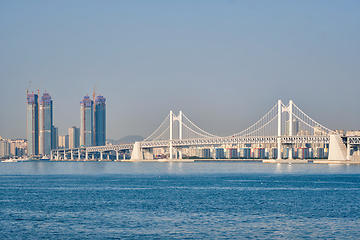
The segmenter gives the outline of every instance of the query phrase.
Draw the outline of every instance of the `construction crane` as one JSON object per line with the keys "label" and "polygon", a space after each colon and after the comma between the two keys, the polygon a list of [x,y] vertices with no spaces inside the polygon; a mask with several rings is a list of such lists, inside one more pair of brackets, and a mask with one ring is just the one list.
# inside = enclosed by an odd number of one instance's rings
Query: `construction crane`
{"label": "construction crane", "polygon": [[94,84],[93,97],[93,109],[94,117],[93,132],[93,145],[96,145],[96,140],[95,131],[96,129],[95,124],[96,126],[95,121],[95,109],[96,107],[95,102],[95,98],[97,87],[98,89],[99,82],[96,84]]}
{"label": "construction crane", "polygon": [[27,88],[26,89],[27,95],[31,84],[31,80]]}
{"label": "construction crane", "polygon": [[93,97],[93,101],[95,104],[95,98],[97,87],[98,89],[99,82],[96,84],[94,84]]}

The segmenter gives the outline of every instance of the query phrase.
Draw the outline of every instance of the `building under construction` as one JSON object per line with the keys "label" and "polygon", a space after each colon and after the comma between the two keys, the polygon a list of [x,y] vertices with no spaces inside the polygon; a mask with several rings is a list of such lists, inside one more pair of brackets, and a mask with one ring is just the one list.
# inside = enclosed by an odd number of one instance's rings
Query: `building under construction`
{"label": "building under construction", "polygon": [[53,115],[53,105],[50,94],[45,92],[40,101],[39,94],[30,93],[32,94],[27,93],[27,137],[28,143],[27,147],[29,156],[40,155],[50,155],[51,149],[56,148],[54,142],[54,136]]}
{"label": "building under construction", "polygon": [[85,147],[94,146],[101,146],[105,145],[106,137],[106,105],[105,103],[106,99],[100,95],[95,98],[95,103],[87,94],[80,103],[81,120],[80,125],[80,145]]}
{"label": "building under construction", "polygon": [[28,155],[30,156],[39,154],[39,121],[38,94],[30,93],[32,94],[27,94],[27,134],[28,146],[27,144],[28,150]]}
{"label": "building under construction", "polygon": [[93,100],[91,100],[89,96],[84,96],[83,100],[80,103],[80,119],[81,117],[80,126],[80,145],[83,146],[88,147],[93,146],[93,111],[94,106],[93,104]]}
{"label": "building under construction", "polygon": [[53,132],[53,102],[52,102],[50,94],[45,92],[42,97],[40,101],[40,117],[39,115],[40,123],[40,136],[39,153],[42,155],[50,155],[50,151],[54,148],[53,140],[52,136]]}
{"label": "building under construction", "polygon": [[105,102],[106,100],[102,95],[101,97],[100,95],[96,97],[95,102],[94,123],[95,121],[94,132],[94,145],[97,146],[101,146],[105,145],[106,139],[106,106]]}

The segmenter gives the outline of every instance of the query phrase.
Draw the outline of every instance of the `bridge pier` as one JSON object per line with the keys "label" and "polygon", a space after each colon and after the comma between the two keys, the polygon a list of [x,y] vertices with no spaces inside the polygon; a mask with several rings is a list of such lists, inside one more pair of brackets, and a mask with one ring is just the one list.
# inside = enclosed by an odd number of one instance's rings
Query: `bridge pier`
{"label": "bridge pier", "polygon": [[282,159],[281,152],[281,119],[282,109],[282,105],[281,100],[278,100],[278,136],[277,140],[278,154],[277,159],[280,160]]}
{"label": "bridge pier", "polygon": [[293,159],[293,151],[292,144],[290,144],[289,147],[289,154],[288,159],[291,159],[289,160]]}
{"label": "bridge pier", "polygon": [[140,148],[140,142],[135,142],[132,153],[131,158],[131,160],[143,160],[144,158],[143,159],[143,154]]}
{"label": "bridge pier", "polygon": [[351,151],[350,147],[349,138],[347,138],[347,160],[350,160],[350,155]]}
{"label": "bridge pier", "polygon": [[179,159],[182,159],[182,147],[180,147],[179,150]]}
{"label": "bridge pier", "polygon": [[281,139],[279,136],[277,139],[277,149],[278,149],[277,153],[278,151],[277,155],[277,159],[280,160],[282,159],[281,146]]}

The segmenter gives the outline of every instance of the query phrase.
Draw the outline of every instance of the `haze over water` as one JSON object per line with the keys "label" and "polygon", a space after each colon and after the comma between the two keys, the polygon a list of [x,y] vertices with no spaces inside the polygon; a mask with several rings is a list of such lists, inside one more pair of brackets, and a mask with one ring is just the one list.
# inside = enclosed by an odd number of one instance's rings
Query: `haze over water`
{"label": "haze over water", "polygon": [[292,238],[360,238],[359,230],[360,166],[354,165],[278,164],[270,164],[242,162],[148,163],[92,162],[23,162],[21,163],[0,163],[0,200],[2,208],[0,214],[0,231],[5,239],[19,238],[34,239],[45,238],[102,239],[125,238],[135,239],[212,238]]}

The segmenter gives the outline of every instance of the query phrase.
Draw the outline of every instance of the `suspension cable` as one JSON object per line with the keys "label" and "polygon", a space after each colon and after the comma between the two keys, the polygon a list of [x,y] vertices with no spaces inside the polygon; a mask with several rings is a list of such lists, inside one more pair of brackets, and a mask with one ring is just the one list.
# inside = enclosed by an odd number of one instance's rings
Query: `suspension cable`
{"label": "suspension cable", "polygon": [[143,140],[144,141],[146,141],[154,135],[162,126],[167,120],[169,118],[170,112],[162,123],[150,136]]}
{"label": "suspension cable", "polygon": [[231,135],[229,136],[235,136],[243,134],[243,132],[246,132],[247,131],[256,125],[266,117],[269,113],[273,111],[275,107],[277,107],[278,104],[276,104],[269,112],[265,114],[262,118],[252,125],[246,129],[238,133]]}
{"label": "suspension cable", "polygon": [[293,103],[293,104],[297,109],[299,111],[309,119],[314,122],[314,123],[318,125],[329,132],[333,131],[328,128],[320,124],[311,118],[301,110],[298,106]]}
{"label": "suspension cable", "polygon": [[[194,126],[199,130],[206,134],[207,134],[213,137],[218,137],[218,136],[211,134],[203,130],[198,127],[187,118],[185,114],[182,115],[185,117],[186,121],[187,120]],[[185,123],[184,126],[186,126]]]}

